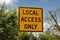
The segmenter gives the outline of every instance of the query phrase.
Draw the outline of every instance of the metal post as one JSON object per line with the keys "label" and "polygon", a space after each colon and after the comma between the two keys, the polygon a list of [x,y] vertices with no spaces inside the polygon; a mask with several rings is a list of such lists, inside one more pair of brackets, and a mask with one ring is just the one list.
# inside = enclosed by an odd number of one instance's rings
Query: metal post
{"label": "metal post", "polygon": [[30,40],[32,40],[32,32],[30,32]]}

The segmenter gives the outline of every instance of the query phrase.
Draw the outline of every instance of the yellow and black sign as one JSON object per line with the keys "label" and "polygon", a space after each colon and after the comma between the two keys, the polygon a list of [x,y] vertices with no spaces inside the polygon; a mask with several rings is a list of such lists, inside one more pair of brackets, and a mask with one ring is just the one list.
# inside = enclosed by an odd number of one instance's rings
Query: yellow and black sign
{"label": "yellow and black sign", "polygon": [[29,32],[27,31],[32,32],[42,32],[43,30],[43,9],[42,8],[38,8],[28,7],[20,7],[19,10],[19,30],[21,31],[25,31]]}

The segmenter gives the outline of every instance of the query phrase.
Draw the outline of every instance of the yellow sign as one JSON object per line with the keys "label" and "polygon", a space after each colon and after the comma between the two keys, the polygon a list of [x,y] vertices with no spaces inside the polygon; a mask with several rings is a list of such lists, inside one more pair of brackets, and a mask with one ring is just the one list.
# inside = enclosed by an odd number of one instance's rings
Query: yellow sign
{"label": "yellow sign", "polygon": [[43,9],[42,8],[38,8],[28,7],[20,7],[19,10],[19,30],[21,31],[25,31],[29,32],[27,31],[32,32],[42,32],[43,30]]}

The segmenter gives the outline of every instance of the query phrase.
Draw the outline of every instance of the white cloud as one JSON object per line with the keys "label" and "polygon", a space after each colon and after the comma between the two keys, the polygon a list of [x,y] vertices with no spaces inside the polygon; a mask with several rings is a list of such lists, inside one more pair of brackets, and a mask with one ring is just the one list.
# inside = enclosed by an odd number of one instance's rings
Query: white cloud
{"label": "white cloud", "polygon": [[0,4],[7,3],[5,4],[10,4],[11,2],[11,0],[0,0]]}

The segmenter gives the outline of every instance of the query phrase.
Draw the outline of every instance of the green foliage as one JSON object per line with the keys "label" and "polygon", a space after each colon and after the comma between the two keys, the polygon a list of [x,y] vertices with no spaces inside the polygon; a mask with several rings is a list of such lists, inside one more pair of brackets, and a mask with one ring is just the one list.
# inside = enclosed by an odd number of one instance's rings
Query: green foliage
{"label": "green foliage", "polygon": [[60,30],[60,26],[57,26],[56,28],[59,32]]}
{"label": "green foliage", "polygon": [[[30,36],[28,32],[19,32],[18,35],[18,40],[29,40],[30,38],[29,39]],[[37,40],[37,38],[32,35],[32,40]]]}
{"label": "green foliage", "polygon": [[[17,30],[17,16],[16,16],[16,12],[14,8],[13,13],[10,12],[10,14],[8,12],[6,12],[6,9],[7,8],[5,4],[3,4],[0,11],[0,40],[16,40],[18,35],[18,30]],[[10,15],[11,14],[11,15]]]}
{"label": "green foliage", "polygon": [[41,34],[39,34],[38,40],[46,40],[46,39],[45,35]]}
{"label": "green foliage", "polygon": [[59,38],[56,36],[51,34],[50,29],[48,28],[45,35],[41,34],[39,35],[38,40],[60,40],[60,38]]}
{"label": "green foliage", "polygon": [[48,29],[46,32],[45,36],[46,40],[60,40],[58,38],[53,35],[52,36],[49,28]]}
{"label": "green foliage", "polygon": [[29,40],[29,34],[26,32],[19,32],[18,35],[19,35],[18,40]]}

